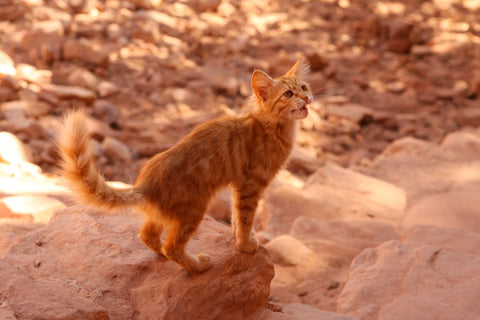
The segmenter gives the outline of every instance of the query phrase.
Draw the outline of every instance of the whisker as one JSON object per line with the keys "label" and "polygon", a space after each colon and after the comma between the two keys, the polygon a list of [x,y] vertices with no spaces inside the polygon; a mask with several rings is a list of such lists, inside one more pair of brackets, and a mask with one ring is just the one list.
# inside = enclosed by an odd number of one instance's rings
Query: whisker
{"label": "whisker", "polygon": [[327,94],[323,94],[321,95],[313,95],[313,98],[316,99],[321,97],[330,96],[332,96]]}
{"label": "whisker", "polygon": [[327,86],[319,88],[313,91],[312,90],[313,95],[317,95],[316,94],[323,91],[327,89],[335,89],[343,86],[341,85],[336,85],[332,86],[328,86],[327,88]]}

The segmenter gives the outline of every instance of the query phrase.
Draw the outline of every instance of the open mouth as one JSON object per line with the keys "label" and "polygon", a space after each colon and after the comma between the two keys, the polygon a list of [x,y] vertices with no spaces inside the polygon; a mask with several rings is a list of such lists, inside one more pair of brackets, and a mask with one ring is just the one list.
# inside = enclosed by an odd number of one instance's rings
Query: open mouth
{"label": "open mouth", "polygon": [[296,120],[297,119],[301,119],[305,118],[308,114],[308,108],[305,106],[299,108],[291,110],[290,112]]}

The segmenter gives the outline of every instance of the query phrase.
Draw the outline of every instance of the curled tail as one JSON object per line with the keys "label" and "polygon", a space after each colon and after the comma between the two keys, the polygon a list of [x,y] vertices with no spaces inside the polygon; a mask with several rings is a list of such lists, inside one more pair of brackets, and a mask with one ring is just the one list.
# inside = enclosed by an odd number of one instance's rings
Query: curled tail
{"label": "curled tail", "polygon": [[62,174],[78,201],[84,204],[99,207],[106,209],[112,209],[133,206],[139,202],[142,198],[142,194],[134,188],[124,189],[117,189],[112,187],[107,184],[102,174],[100,174],[95,166],[92,148],[89,142],[90,136],[87,124],[87,115],[85,110],[75,110],[66,115],[59,133],[58,145],[63,162],[61,166]]}

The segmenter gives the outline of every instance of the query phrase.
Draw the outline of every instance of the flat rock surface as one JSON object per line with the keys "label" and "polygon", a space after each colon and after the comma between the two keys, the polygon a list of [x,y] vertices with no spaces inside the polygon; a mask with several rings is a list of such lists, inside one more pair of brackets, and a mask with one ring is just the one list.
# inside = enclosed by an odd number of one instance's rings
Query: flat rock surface
{"label": "flat rock surface", "polygon": [[451,229],[426,226],[419,226],[408,230],[403,241],[389,241],[375,248],[367,249],[353,261],[349,279],[337,301],[340,312],[364,319],[473,319],[480,315],[480,308],[476,302],[480,291],[480,252],[478,248],[480,237],[477,233],[473,233]]}

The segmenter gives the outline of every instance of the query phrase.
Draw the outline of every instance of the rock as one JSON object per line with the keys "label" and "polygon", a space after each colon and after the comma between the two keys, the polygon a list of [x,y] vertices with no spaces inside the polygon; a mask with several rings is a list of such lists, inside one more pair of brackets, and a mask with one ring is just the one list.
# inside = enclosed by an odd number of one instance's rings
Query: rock
{"label": "rock", "polygon": [[16,72],[14,64],[12,59],[4,51],[0,50],[0,75],[6,75],[15,76]]}
{"label": "rock", "polygon": [[105,19],[106,14],[92,14],[86,13],[84,14],[76,14],[72,24],[70,28],[71,34],[74,34],[77,39],[85,38],[89,39],[96,38],[100,35],[102,35],[106,27],[109,20]]}
{"label": "rock", "polygon": [[89,13],[93,8],[94,10],[97,1],[95,0],[72,0],[68,3],[70,7],[70,8],[73,13]]}
{"label": "rock", "polygon": [[91,72],[87,70],[82,68],[77,68],[79,69],[76,69],[69,75],[67,80],[69,85],[83,87],[87,88],[91,90],[95,90],[99,84],[99,81],[95,75]]}
{"label": "rock", "polygon": [[231,190],[228,188],[220,191],[212,198],[208,208],[206,212],[212,217],[217,220],[219,220],[227,222],[231,222],[232,203],[231,194]]}
{"label": "rock", "polygon": [[389,40],[387,44],[387,50],[391,51],[395,53],[408,53],[413,44],[411,39],[412,35],[413,25],[400,21],[396,21],[390,25]]}
{"label": "rock", "polygon": [[66,6],[59,5],[58,3],[52,4],[55,6],[53,7],[45,5],[39,6],[34,5],[29,8],[29,13],[37,19],[40,20],[60,20],[66,29],[71,26],[72,18],[71,14],[65,10]]}
{"label": "rock", "polygon": [[88,102],[93,102],[96,98],[96,94],[91,90],[80,87],[74,86],[68,86],[49,84],[41,85],[42,92],[43,91],[47,93],[52,94],[60,99],[65,99],[74,98]]}
{"label": "rock", "polygon": [[426,45],[413,45],[410,50],[410,53],[415,56],[420,57],[426,56],[432,54],[432,51],[430,47]]}
{"label": "rock", "polygon": [[39,84],[50,83],[52,80],[52,71],[48,70],[40,70],[28,64],[18,64],[16,67],[17,75],[15,76],[19,79],[27,81],[32,83]]}
{"label": "rock", "polygon": [[204,74],[209,85],[215,89],[217,93],[226,93],[230,95],[236,95],[238,91],[239,85],[237,78],[232,75],[230,71],[221,65],[217,63],[211,63],[204,66],[203,69]]}
{"label": "rock", "polygon": [[132,155],[129,147],[124,144],[118,140],[110,137],[106,137],[102,143],[102,147],[103,151],[108,157],[114,161],[119,161],[129,163],[132,161]]}
{"label": "rock", "polygon": [[5,86],[14,90],[17,91],[21,90],[22,88],[19,81],[15,78],[9,75],[6,75],[0,78],[0,79],[2,86]]}
{"label": "rock", "polygon": [[218,0],[193,0],[188,3],[194,10],[198,12],[215,11],[222,1]]}
{"label": "rock", "polygon": [[118,107],[114,104],[107,100],[96,100],[93,104],[92,112],[95,117],[111,125],[116,122],[120,114]]}
{"label": "rock", "polygon": [[349,170],[343,168],[332,163],[328,163],[310,177],[304,188],[312,192],[316,192],[321,190],[324,185],[339,189],[346,193],[352,192],[350,199],[355,199],[354,193],[362,196],[366,203],[376,204],[387,207],[394,212],[381,214],[388,220],[390,217],[396,220],[396,216],[404,210],[406,206],[406,195],[403,189],[383,181]]}
{"label": "rock", "polygon": [[135,39],[140,39],[146,42],[156,43],[162,40],[162,35],[159,28],[159,24],[155,21],[151,19],[144,15],[137,15],[136,24],[130,29],[129,36]]}
{"label": "rock", "polygon": [[[308,217],[300,216],[294,222],[290,230],[288,237],[296,239],[305,250],[299,250],[294,247],[290,250],[285,250],[287,255],[296,257],[298,252],[310,252],[313,257],[313,263],[308,264],[308,255],[304,260],[306,261],[298,266],[283,264],[281,259],[276,259],[276,253],[270,250],[270,242],[266,246],[274,259],[275,267],[275,276],[271,284],[271,301],[286,303],[296,301],[311,305],[321,309],[331,310],[346,280],[350,265],[352,260],[365,249],[378,245],[389,240],[398,238],[395,228],[388,223],[373,220],[369,221],[354,219],[343,221],[327,221]],[[288,236],[282,234],[279,238]]]}
{"label": "rock", "polygon": [[0,161],[8,164],[13,165],[19,164],[23,162],[28,162],[29,158],[27,152],[23,143],[13,134],[9,132],[0,132],[0,144],[3,148],[0,148]]}
{"label": "rock", "polygon": [[328,162],[324,167],[317,170],[308,180],[304,188],[300,190],[287,187],[282,187],[271,190],[266,196],[265,206],[267,211],[268,221],[267,231],[271,232],[276,235],[287,233],[290,227],[297,217],[303,216],[321,220],[328,220],[361,219],[383,221],[393,223],[399,223],[406,207],[406,194],[403,189],[389,183],[349,170],[345,169]]}
{"label": "rock", "polygon": [[63,56],[65,60],[77,60],[87,64],[91,64],[106,67],[109,62],[109,56],[101,51],[93,49],[90,43],[86,40],[80,40],[66,39],[63,49]]}
{"label": "rock", "polygon": [[[399,139],[390,144],[370,165],[356,168],[360,172],[382,179],[405,189],[407,193],[409,203],[412,204],[423,197],[448,190],[453,184],[462,184],[470,182],[478,176],[478,155],[473,152],[465,152],[459,153],[447,146],[443,147],[429,142],[413,138],[408,137]],[[470,142],[464,142],[463,145],[471,143],[471,139]],[[457,144],[461,144],[458,139]]]}
{"label": "rock", "polygon": [[281,235],[268,242],[265,247],[266,247],[270,254],[274,263],[288,266],[311,267],[317,266],[321,263],[314,251],[305,246],[302,242],[288,235]]}
{"label": "rock", "polygon": [[54,61],[59,61],[61,54],[61,49],[63,45],[64,27],[60,20],[48,20],[34,23],[33,27],[28,30],[24,35],[21,41],[23,49],[27,52],[30,58],[34,63],[41,64],[48,64]]}
{"label": "rock", "polygon": [[3,2],[1,7],[0,8],[0,20],[5,21],[14,21],[22,17],[26,11],[27,10],[27,6],[26,4],[22,2],[18,3],[17,1],[12,0],[8,0]]}
{"label": "rock", "polygon": [[45,137],[46,132],[40,123],[37,121],[25,118],[22,110],[16,109],[14,113],[10,114],[6,120],[0,121],[0,130],[8,131],[14,133],[19,139],[27,141],[31,139],[39,139]]}
{"label": "rock", "polygon": [[287,165],[288,169],[294,172],[299,172],[309,174],[313,173],[317,169],[322,166],[323,163],[317,158],[310,155],[304,150],[300,147],[294,146],[288,161]]}
{"label": "rock", "polygon": [[358,123],[366,117],[373,117],[373,110],[367,107],[358,104],[352,103],[347,103],[342,105],[336,106],[338,105],[329,104],[325,105],[325,111],[327,115],[332,116],[332,115],[337,117],[342,118],[348,119],[356,123]]}
{"label": "rock", "polygon": [[386,87],[389,92],[400,94],[398,93],[403,93],[406,89],[407,88],[405,83],[401,81],[395,81],[397,82],[392,82],[387,84]]}
{"label": "rock", "polygon": [[322,311],[314,307],[308,305],[297,303],[293,303],[286,305],[271,305],[271,310],[262,311],[261,315],[256,316],[255,319],[270,320],[357,320],[359,319],[332,312]]}
{"label": "rock", "polygon": [[0,103],[8,101],[15,100],[18,98],[17,93],[12,88],[3,86],[0,86]]}
{"label": "rock", "polygon": [[162,0],[130,0],[133,4],[141,8],[147,10],[151,10],[160,7],[161,3],[162,5]]}
{"label": "rock", "polygon": [[463,96],[463,97],[467,96],[470,90],[470,86],[468,82],[464,80],[457,80],[456,82],[455,80],[453,87],[452,86],[452,91],[454,96]]}
{"label": "rock", "polygon": [[0,194],[40,194],[61,195],[65,195],[67,191],[60,181],[59,177],[52,177],[44,175],[39,167],[29,162],[23,162],[15,165],[5,164],[0,161]]}
{"label": "rock", "polygon": [[41,101],[29,100],[18,100],[14,101],[7,102],[0,104],[0,111],[3,113],[7,113],[16,110],[20,110],[25,116],[29,117],[33,117],[35,118],[43,116],[51,112],[52,106],[46,103]]}
{"label": "rock", "polygon": [[367,249],[353,261],[349,278],[337,302],[338,312],[364,319],[449,319],[453,318],[466,319],[475,318],[480,312],[476,299],[480,290],[479,275],[480,271],[480,234],[444,228],[421,226],[410,229],[407,233],[404,242],[390,241],[375,248]]}
{"label": "rock", "polygon": [[330,211],[325,213],[321,210],[318,209],[323,205],[322,199],[318,199],[312,195],[308,195],[302,190],[298,190],[294,188],[286,187],[281,187],[270,191],[266,194],[265,207],[265,213],[262,214],[267,217],[261,217],[268,222],[264,227],[267,231],[277,235],[287,233],[291,225],[296,218],[303,215],[310,216],[315,216],[318,218],[327,219],[331,219]]}
{"label": "rock", "polygon": [[33,195],[20,195],[16,196],[12,196],[3,198],[0,200],[0,204],[4,204],[14,215],[18,215],[31,216],[34,222],[43,223],[48,223],[55,211],[65,208],[67,206],[60,201],[47,196]]}
{"label": "rock", "polygon": [[480,152],[480,134],[472,132],[464,131],[456,131],[447,135],[444,139],[441,144],[442,148],[447,148],[445,149],[451,150],[458,154],[461,154],[463,159],[464,157],[466,161],[477,159],[477,157]]}
{"label": "rock", "polygon": [[477,73],[472,80],[471,83],[471,94],[473,95],[477,95],[475,96],[480,97],[480,77]]}
{"label": "rock", "polygon": [[387,45],[387,50],[391,51],[395,53],[403,54],[409,52],[412,45],[411,41],[409,39],[405,38],[401,38],[397,39],[390,39]]}
{"label": "rock", "polygon": [[[259,248],[254,255],[241,253],[234,249],[234,242],[230,229],[206,217],[195,235],[189,243],[188,250],[192,252],[205,252],[212,256],[213,267],[201,275],[190,275],[175,263],[159,258],[141,243],[137,236],[140,217],[122,214],[102,216],[90,215],[90,210],[73,207],[58,213],[46,227],[26,235],[9,250],[4,259],[0,260],[0,291],[4,293],[3,297],[18,319],[30,319],[40,316],[50,319],[128,319],[135,317],[142,319],[223,319],[227,314],[230,319],[244,319],[263,308],[267,303],[269,292],[269,283],[273,275],[273,269],[265,249]],[[42,246],[34,245],[38,239],[42,242]]]}
{"label": "rock", "polygon": [[362,221],[354,219],[350,219],[343,221],[328,221],[301,216],[294,221],[291,227],[289,234],[301,241],[309,248],[314,251],[319,258],[326,264],[339,269],[348,268],[352,260],[365,249],[379,245],[384,242],[399,238],[396,229],[393,225],[381,221],[371,220],[366,220]]}
{"label": "rock", "polygon": [[309,63],[312,72],[313,71],[319,71],[323,69],[327,64],[328,66],[328,60],[317,53],[314,53],[307,55],[307,60]]}
{"label": "rock", "polygon": [[96,90],[100,97],[104,97],[102,98],[108,97],[117,93],[121,90],[120,89],[118,86],[111,82],[107,81],[100,81]]}
{"label": "rock", "polygon": [[476,106],[473,106],[462,109],[458,118],[460,125],[465,126],[478,127],[480,124],[480,109]]}
{"label": "rock", "polygon": [[[477,202],[480,189],[480,183],[475,185],[471,185],[460,187],[456,187],[451,190],[433,195],[422,199],[407,211],[403,224],[406,228],[418,225],[431,225],[445,227],[456,228],[473,232],[478,232],[480,229],[480,217],[477,213],[480,202]],[[480,162],[477,162],[477,172],[466,172],[466,178],[476,181],[480,181]]]}

